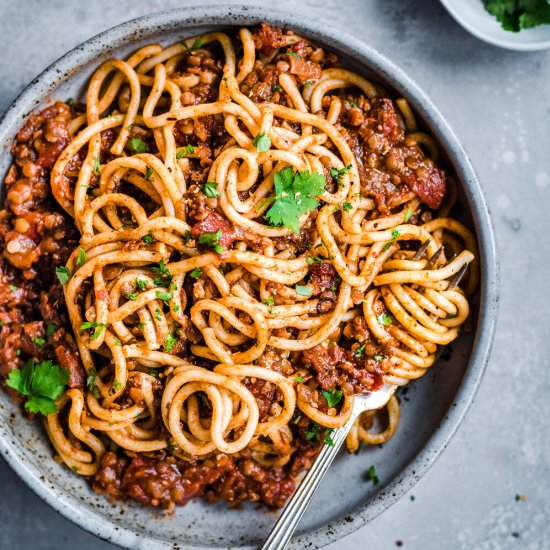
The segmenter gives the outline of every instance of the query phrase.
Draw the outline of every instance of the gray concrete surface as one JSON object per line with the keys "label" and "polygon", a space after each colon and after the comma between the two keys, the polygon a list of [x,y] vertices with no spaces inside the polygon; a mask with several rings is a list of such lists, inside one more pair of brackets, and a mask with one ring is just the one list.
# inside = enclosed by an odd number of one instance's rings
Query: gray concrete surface
{"label": "gray concrete surface", "polygon": [[[443,456],[412,492],[372,523],[329,548],[347,550],[358,548],[389,549],[401,546],[408,549],[550,549],[550,440],[547,420],[550,414],[550,378],[546,376],[550,346],[548,315],[550,241],[545,233],[550,213],[549,92],[550,52],[518,53],[505,51],[485,44],[463,31],[435,0],[306,0],[279,0],[269,5],[322,17],[366,40],[410,73],[429,94],[457,132],[474,163],[491,206],[498,235],[502,269],[502,296],[500,320],[492,360],[478,397],[463,426]],[[0,111],[4,111],[21,89],[40,71],[73,46],[112,25],[156,10],[184,5],[184,0],[104,0],[98,1],[34,0],[0,0]],[[56,514],[30,492],[4,464],[0,462],[0,549],[81,550],[115,548],[84,532]],[[528,497],[517,502],[515,494]]]}

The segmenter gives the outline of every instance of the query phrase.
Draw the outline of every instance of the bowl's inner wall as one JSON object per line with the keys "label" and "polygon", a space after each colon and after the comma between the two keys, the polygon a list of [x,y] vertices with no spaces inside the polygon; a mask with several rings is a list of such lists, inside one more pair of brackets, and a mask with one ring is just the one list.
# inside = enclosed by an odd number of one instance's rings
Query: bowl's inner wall
{"label": "bowl's inner wall", "polygon": [[[399,428],[393,438],[381,448],[377,446],[362,449],[358,457],[342,452],[321,487],[297,531],[303,534],[322,527],[338,518],[350,521],[357,508],[370,501],[384,498],[385,486],[394,481],[419,452],[444,419],[461,384],[473,343],[473,333],[463,335],[452,346],[451,360],[440,359],[421,380],[411,383],[407,395],[408,400],[401,400],[402,414]],[[173,517],[150,508],[109,502],[103,497],[94,493],[83,479],[54,462],[52,449],[40,424],[27,422],[5,392],[0,392],[0,435],[11,439],[20,459],[44,476],[47,483],[66,498],[81,502],[109,521],[158,540],[201,546],[236,546],[256,544],[264,539],[274,521],[273,513],[249,504],[238,510],[228,510],[226,505],[210,505],[195,501],[177,510]],[[144,38],[138,36],[89,63],[81,66],[63,82],[51,90],[46,99],[82,98],[89,78],[101,63],[112,56],[124,57],[145,44],[157,41],[167,45],[188,36],[228,26],[207,25],[186,28],[185,33],[163,30]],[[11,161],[9,146],[18,128],[14,127],[7,135],[2,136],[0,160],[0,174],[5,174]],[[339,54],[341,59],[361,74],[383,83],[383,75],[375,76],[369,68]],[[375,465],[380,482],[377,486],[366,479],[365,474],[370,465]],[[404,490],[415,482],[411,479],[405,482]],[[313,41],[325,45],[317,36],[312,36]]]}

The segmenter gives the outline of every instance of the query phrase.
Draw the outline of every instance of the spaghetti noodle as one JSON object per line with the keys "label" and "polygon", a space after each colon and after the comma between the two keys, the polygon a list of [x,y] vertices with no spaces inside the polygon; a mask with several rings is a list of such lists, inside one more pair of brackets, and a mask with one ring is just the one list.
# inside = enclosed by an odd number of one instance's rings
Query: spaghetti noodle
{"label": "spaghetti noodle", "polygon": [[[65,125],[67,134],[48,170],[51,193],[80,233],[65,266],[58,266],[70,327],[78,351],[76,371],[82,373],[56,401],[57,412],[45,416],[46,430],[59,457],[76,472],[92,478],[95,489],[169,508],[199,494],[229,500],[260,500],[279,507],[293,490],[293,476],[310,463],[322,443],[331,444],[330,431],[347,423],[356,393],[375,391],[385,382],[402,386],[424,375],[434,363],[440,348],[456,339],[470,312],[468,300],[478,285],[476,243],[469,229],[448,216],[456,199],[455,181],[438,167],[438,144],[420,129],[406,99],[391,100],[383,88],[339,66],[335,57],[291,32],[262,25],[256,29],[241,29],[236,37],[216,31],[167,47],[156,44],[143,47],[127,59],[104,62],[92,76],[84,104],[73,105]],[[346,439],[349,451],[388,440],[397,428],[400,413],[397,396],[387,404],[388,427],[378,433],[372,431],[373,412],[363,414]],[[7,260],[16,248],[7,235],[5,245]],[[235,470],[248,488],[235,490]],[[464,291],[456,282],[467,271]]]}

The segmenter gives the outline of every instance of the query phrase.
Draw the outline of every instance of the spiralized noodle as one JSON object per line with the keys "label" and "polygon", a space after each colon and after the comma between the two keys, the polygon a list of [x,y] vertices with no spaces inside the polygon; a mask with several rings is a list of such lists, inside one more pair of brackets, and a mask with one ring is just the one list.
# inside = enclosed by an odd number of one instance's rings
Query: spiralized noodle
{"label": "spiralized noodle", "polygon": [[[314,426],[328,434],[348,421],[357,391],[375,391],[384,382],[402,386],[424,375],[434,363],[441,348],[456,339],[470,314],[469,299],[478,286],[476,242],[468,228],[448,216],[455,195],[451,178],[441,217],[425,207],[423,195],[403,186],[391,206],[381,207],[378,197],[365,192],[365,167],[340,123],[343,112],[354,114],[345,95],[354,91],[360,106],[385,105],[382,88],[338,66],[326,68],[306,85],[290,72],[281,74],[276,87],[285,100],[259,102],[248,94],[251,73],[272,61],[259,55],[251,30],[240,29],[238,42],[222,32],[209,33],[171,46],[149,45],[124,60],[112,59],[99,67],[88,84],[85,112],[71,123],[72,138],[50,173],[53,195],[81,231],[81,241],[66,264],[71,276],[64,289],[71,324],[89,384],[86,390],[70,389],[58,400],[58,413],[47,416],[47,431],[62,461],[83,475],[94,475],[106,450],[113,447],[135,453],[171,452],[193,461],[216,453],[247,454],[266,467],[287,465],[296,448],[297,427],[309,436]],[[308,231],[310,248],[293,246],[298,237],[289,226],[270,224],[267,214],[273,202],[278,175],[285,168],[323,176],[327,188],[315,198],[319,206],[300,215],[301,235]],[[179,70],[192,51],[221,52],[223,69],[217,94],[190,105],[184,94],[200,88],[204,74]],[[440,155],[435,140],[421,131],[407,100],[398,98],[395,112],[406,147],[413,148],[429,170]],[[396,431],[400,415],[398,399],[393,396],[387,406],[388,425],[380,434],[369,431],[374,411],[357,419],[347,439],[349,451],[388,440]],[[214,121],[228,134],[216,147],[212,162],[205,162],[202,145],[182,145],[182,128],[196,128]],[[338,374],[329,389],[318,375],[322,358],[338,356],[350,375]],[[200,219],[190,196],[207,195],[207,213]],[[212,197],[191,176],[191,166],[203,169]],[[319,291],[315,273],[330,274],[333,282]],[[452,279],[468,270],[464,291]],[[289,47],[301,39],[291,33],[281,36]],[[106,154],[101,144],[107,132],[114,136]],[[269,408],[265,407],[260,388],[270,392]],[[264,361],[272,353],[278,354],[279,364]],[[82,161],[76,176],[72,165],[77,156]],[[260,136],[269,141],[267,147],[258,147]],[[147,146],[135,151],[136,138]]]}

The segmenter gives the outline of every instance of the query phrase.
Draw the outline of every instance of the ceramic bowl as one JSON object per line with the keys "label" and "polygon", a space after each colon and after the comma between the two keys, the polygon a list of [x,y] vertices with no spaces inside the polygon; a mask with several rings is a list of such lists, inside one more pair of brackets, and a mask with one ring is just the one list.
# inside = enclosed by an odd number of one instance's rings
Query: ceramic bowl
{"label": "ceramic bowl", "polygon": [[466,30],[481,40],[502,48],[520,51],[534,51],[550,48],[550,25],[543,25],[530,29],[524,29],[519,32],[511,32],[503,29],[497,19],[486,11],[482,0],[439,0],[456,21]]}
{"label": "ceramic bowl", "polygon": [[[411,385],[407,401],[402,402],[402,420],[395,437],[381,448],[364,449],[357,457],[342,452],[327,476],[299,527],[292,544],[293,548],[318,548],[357,529],[379,514],[414,485],[441,453],[458,427],[473,399],[483,375],[492,342],[497,315],[498,273],[493,231],[485,200],[471,165],[459,142],[436,108],[418,86],[397,67],[367,44],[345,32],[307,17],[260,8],[219,6],[185,8],[157,13],[115,27],[91,39],[69,52],[32,82],[7,111],[0,125],[0,174],[5,174],[11,161],[8,147],[27,116],[53,98],[79,97],[95,68],[112,56],[126,56],[146,43],[159,42],[169,44],[206,31],[251,25],[264,21],[294,30],[338,54],[346,64],[409,99],[423,124],[437,139],[460,181],[463,217],[476,232],[480,248],[482,283],[478,300],[474,307],[474,328],[454,344],[450,359],[436,364],[425,377]],[[0,391],[0,453],[32,490],[63,515],[90,532],[124,547],[152,550],[187,548],[249,548],[257,545],[267,536],[276,514],[249,504],[238,510],[230,510],[223,503],[215,506],[193,501],[170,516],[156,510],[131,504],[113,503],[94,493],[84,480],[53,460],[53,453],[40,424],[26,421],[5,392]],[[365,474],[371,464],[375,464],[380,481],[376,486],[366,481]]]}

